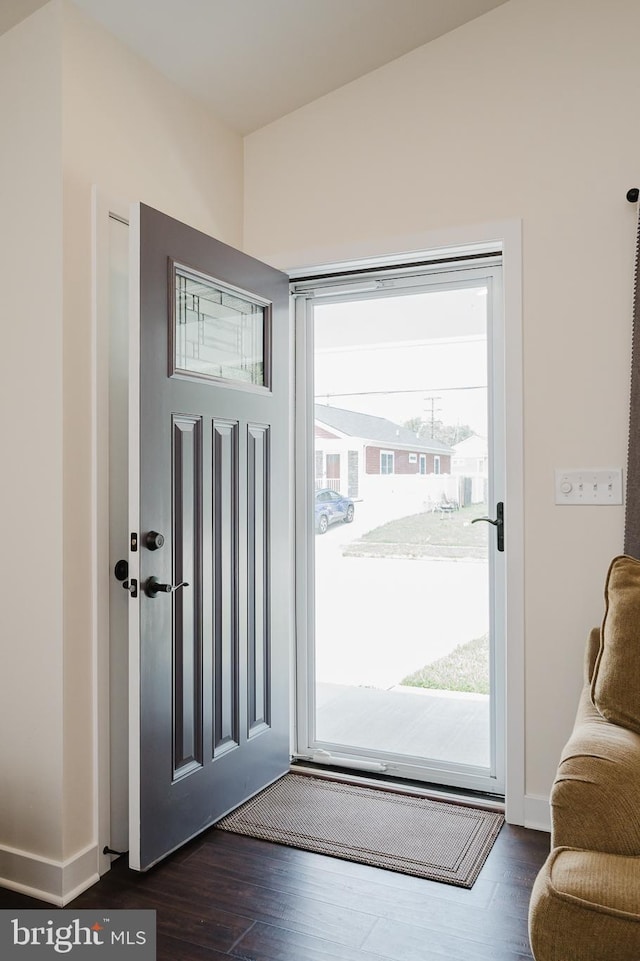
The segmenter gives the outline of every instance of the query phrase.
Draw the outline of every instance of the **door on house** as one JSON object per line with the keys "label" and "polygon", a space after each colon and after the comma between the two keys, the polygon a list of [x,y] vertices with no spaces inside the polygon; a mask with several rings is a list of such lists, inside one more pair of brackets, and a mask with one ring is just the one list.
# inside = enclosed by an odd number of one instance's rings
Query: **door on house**
{"label": "door on house", "polygon": [[[304,561],[298,565],[298,756],[326,765],[359,769],[498,794],[504,793],[504,562],[502,528],[495,524],[504,505],[504,378],[500,255],[490,250],[481,258],[365,271],[294,281],[299,369],[297,398],[299,501],[303,505],[296,540]],[[319,506],[312,502],[313,461],[331,458],[336,493],[354,503],[349,523],[317,524]]]}
{"label": "door on house", "polygon": [[327,453],[326,458],[326,473],[327,487],[333,490],[339,490],[340,484],[340,469],[341,471],[340,455],[335,453]]}
{"label": "door on house", "polygon": [[144,205],[135,205],[131,219],[133,305],[130,380],[130,512],[131,551],[129,556],[130,710],[130,866],[143,871],[287,771],[290,760],[288,691],[290,626],[289,290],[286,275]]}

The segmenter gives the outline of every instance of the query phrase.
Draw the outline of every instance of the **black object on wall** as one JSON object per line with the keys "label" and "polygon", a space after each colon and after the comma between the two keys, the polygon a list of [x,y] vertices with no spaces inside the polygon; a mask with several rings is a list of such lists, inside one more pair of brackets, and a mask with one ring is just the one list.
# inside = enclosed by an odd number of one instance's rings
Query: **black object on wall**
{"label": "black object on wall", "polygon": [[[624,552],[629,555],[640,558],[640,302],[639,281],[640,259],[640,215],[637,228],[633,304],[633,315],[629,427],[627,467]],[[640,195],[639,188],[631,188],[626,195],[629,202],[636,203]]]}

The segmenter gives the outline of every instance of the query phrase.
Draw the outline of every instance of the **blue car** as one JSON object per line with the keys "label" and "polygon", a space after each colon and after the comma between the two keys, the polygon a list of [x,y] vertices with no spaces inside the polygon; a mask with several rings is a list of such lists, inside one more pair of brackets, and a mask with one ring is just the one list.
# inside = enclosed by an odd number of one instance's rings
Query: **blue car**
{"label": "blue car", "polygon": [[350,523],[354,520],[354,502],[349,498],[341,496],[338,492],[330,489],[321,489],[316,491],[315,498],[315,528],[318,533],[324,534],[332,523],[339,521]]}

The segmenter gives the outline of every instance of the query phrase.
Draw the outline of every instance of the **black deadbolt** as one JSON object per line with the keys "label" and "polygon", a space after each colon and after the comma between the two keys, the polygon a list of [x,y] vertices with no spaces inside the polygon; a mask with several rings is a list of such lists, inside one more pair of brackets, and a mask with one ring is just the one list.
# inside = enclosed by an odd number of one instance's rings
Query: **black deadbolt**
{"label": "black deadbolt", "polygon": [[119,581],[124,581],[128,577],[129,567],[127,559],[121,559],[116,562],[114,569],[115,578]]}
{"label": "black deadbolt", "polygon": [[164,536],[162,534],[155,531],[149,531],[145,537],[145,543],[147,548],[152,551],[158,550],[163,547],[165,540]]}

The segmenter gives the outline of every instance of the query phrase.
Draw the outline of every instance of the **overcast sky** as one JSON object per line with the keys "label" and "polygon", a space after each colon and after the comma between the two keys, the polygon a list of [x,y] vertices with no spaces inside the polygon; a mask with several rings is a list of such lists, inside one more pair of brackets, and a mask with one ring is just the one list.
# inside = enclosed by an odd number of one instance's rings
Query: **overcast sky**
{"label": "overcast sky", "polygon": [[315,306],[315,394],[317,402],[324,403],[330,393],[330,405],[379,415],[400,423],[414,417],[430,420],[433,406],[436,419],[448,424],[467,423],[479,434],[486,436],[487,372],[486,321],[486,289],[481,287],[450,290],[319,305]]}

